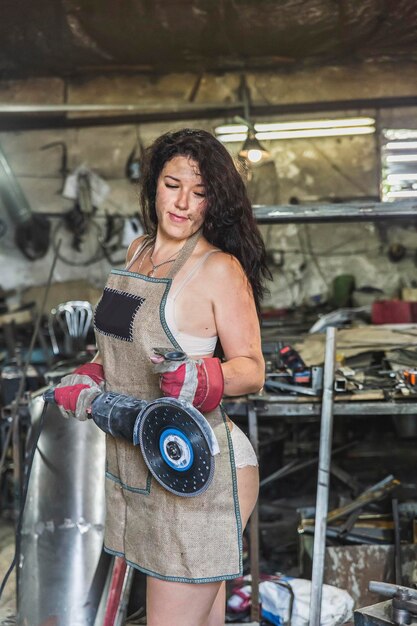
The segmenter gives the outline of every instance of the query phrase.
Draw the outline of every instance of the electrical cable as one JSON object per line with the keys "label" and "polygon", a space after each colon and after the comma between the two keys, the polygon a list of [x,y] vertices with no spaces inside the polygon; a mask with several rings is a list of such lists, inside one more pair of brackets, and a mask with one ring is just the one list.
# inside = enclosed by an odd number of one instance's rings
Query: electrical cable
{"label": "electrical cable", "polygon": [[[12,425],[9,432],[14,434],[14,427],[17,421],[18,408],[25,389],[27,373],[30,363],[35,342],[38,335],[42,318],[50,288],[56,263],[58,258],[59,249],[61,244],[61,240],[59,240],[50,270],[40,309],[36,320],[34,329],[23,368],[19,386],[14,402],[12,414]],[[26,498],[28,485],[33,458],[37,444],[37,440],[40,435],[45,406],[41,416],[40,427],[36,441],[36,445],[32,449],[29,459],[30,462],[29,473],[26,472],[27,479],[23,493],[23,505],[21,502],[19,515],[16,528],[16,548],[13,561],[4,579],[0,588],[0,598],[9,577],[15,565],[18,552],[18,530],[20,533],[23,516],[24,505]]]}
{"label": "electrical cable", "polygon": [[[75,267],[83,267],[88,266],[106,259],[112,265],[123,265],[125,261],[124,257],[121,261],[112,259],[112,253],[122,249],[123,225],[119,225],[114,232],[104,235],[102,227],[96,222],[96,214],[94,217],[88,216],[83,228],[83,232],[78,234],[79,240],[84,233],[84,227],[94,227],[97,232],[97,236],[95,238],[96,246],[92,254],[86,260],[74,260],[74,255],[77,252],[72,245],[71,250],[72,259],[62,253],[58,254],[59,260],[67,265]],[[65,215],[60,219],[55,227],[52,237],[52,247],[56,249],[55,241],[58,234],[65,225]],[[114,244],[105,243],[116,235],[118,241]],[[108,224],[110,218],[116,217],[113,215],[106,214],[103,216],[99,216],[105,218]]]}
{"label": "electrical cable", "polygon": [[20,544],[24,510],[27,496],[31,472],[34,458],[38,443],[43,427],[44,418],[48,404],[45,402],[39,421],[39,426],[35,436],[33,445],[30,451],[26,456],[28,460],[26,466],[24,474],[25,476],[25,480],[18,519],[16,526],[16,535],[15,550],[13,560],[2,581],[0,588],[0,600],[8,580],[17,562],[17,558],[20,550]]}
{"label": "electrical cable", "polygon": [[[102,260],[104,255],[99,241],[101,232],[101,229],[95,221],[90,219],[88,221],[88,225],[93,225],[98,232],[96,240],[97,242],[96,248],[90,256],[90,257],[85,260],[79,261],[72,260],[66,257],[61,253],[58,252],[56,242],[57,237],[61,230],[65,225],[64,217],[61,217],[61,219],[55,227],[52,237],[52,245],[57,255],[59,260],[67,265],[77,267],[82,267],[91,265]],[[72,246],[71,250],[73,258],[76,251]]]}
{"label": "electrical cable", "polygon": [[310,235],[309,225],[304,223],[304,230],[306,237],[306,241],[308,250],[319,275],[321,279],[327,290],[329,290],[329,286],[322,270],[318,262],[317,257],[313,249],[312,243]]}

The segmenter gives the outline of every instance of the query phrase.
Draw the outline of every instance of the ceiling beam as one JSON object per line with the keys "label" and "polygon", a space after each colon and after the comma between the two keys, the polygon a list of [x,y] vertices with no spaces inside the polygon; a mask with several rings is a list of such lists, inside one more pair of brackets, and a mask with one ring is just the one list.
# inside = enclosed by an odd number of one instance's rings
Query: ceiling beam
{"label": "ceiling beam", "polygon": [[[148,124],[172,121],[184,121],[229,118],[242,115],[244,107],[243,103],[212,105],[203,106],[186,104],[182,106],[167,104],[166,109],[160,107],[147,109],[133,105],[93,105],[32,105],[23,109],[22,105],[0,105],[0,132],[8,131],[77,128],[101,126]],[[252,105],[250,111],[252,119],[284,115],[322,113],[376,109],[411,107],[417,107],[417,96],[390,97],[280,104]],[[117,109],[118,113],[111,113]]]}

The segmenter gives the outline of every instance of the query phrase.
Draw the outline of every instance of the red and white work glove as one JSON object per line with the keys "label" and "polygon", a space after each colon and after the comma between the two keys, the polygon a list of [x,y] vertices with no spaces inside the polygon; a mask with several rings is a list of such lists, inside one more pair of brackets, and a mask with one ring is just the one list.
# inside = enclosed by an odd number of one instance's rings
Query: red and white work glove
{"label": "red and white work glove", "polygon": [[195,360],[188,358],[184,361],[165,360],[163,356],[152,356],[151,360],[154,364],[154,371],[160,374],[160,388],[165,396],[176,398],[189,402],[201,412],[208,412],[213,410],[220,404],[224,391],[224,379],[220,360],[214,357]]}
{"label": "red and white work glove", "polygon": [[86,420],[88,416],[87,412],[96,396],[104,391],[104,371],[102,365],[98,363],[87,363],[77,368],[72,374],[62,377],[61,381],[54,391],[55,401],[64,417],[74,417],[81,421]]}

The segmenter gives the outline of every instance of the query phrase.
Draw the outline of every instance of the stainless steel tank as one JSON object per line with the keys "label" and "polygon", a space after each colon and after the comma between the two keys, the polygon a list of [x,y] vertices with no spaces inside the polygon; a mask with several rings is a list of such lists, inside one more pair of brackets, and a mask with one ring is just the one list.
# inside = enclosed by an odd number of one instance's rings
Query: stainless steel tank
{"label": "stainless steel tank", "polygon": [[[102,551],[103,545],[105,505],[104,493],[105,449],[105,435],[89,420],[85,422],[63,418],[56,406],[49,405],[46,411],[43,429],[34,458],[23,519],[18,570],[17,600],[19,626],[93,626],[108,567],[108,560]],[[33,399],[31,410],[35,430],[44,403],[40,396]]]}

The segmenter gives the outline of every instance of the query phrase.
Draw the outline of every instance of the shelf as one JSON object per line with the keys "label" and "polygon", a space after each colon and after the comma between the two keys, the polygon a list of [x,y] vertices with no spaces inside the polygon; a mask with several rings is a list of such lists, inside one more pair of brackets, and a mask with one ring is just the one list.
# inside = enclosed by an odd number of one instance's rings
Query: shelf
{"label": "shelf", "polygon": [[370,221],[400,219],[417,219],[417,201],[403,201],[393,202],[362,202],[317,204],[283,205],[254,205],[253,209],[256,220],[259,224],[293,223],[349,221]]}

